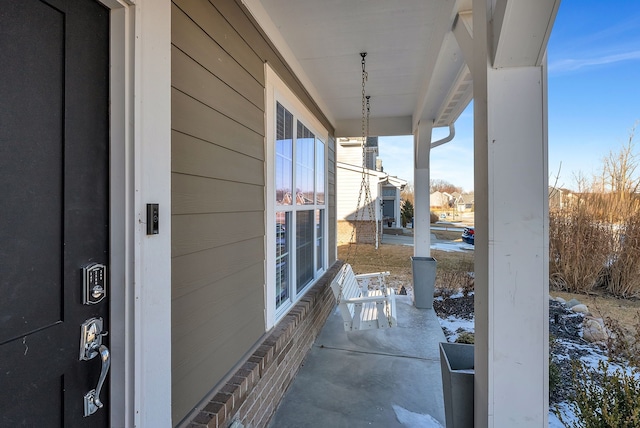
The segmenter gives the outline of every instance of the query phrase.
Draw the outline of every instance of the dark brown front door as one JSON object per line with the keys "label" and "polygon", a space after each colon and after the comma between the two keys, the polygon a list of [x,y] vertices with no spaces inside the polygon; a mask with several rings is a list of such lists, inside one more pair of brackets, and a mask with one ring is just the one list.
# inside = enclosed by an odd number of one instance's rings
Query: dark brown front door
{"label": "dark brown front door", "polygon": [[[109,264],[108,184],[109,180],[109,11],[94,0],[3,0],[0,9],[0,426],[75,427],[80,426],[101,427],[109,425],[108,377],[100,397],[105,406],[91,416],[84,417],[84,394],[97,386],[102,364],[99,357],[86,361],[79,360],[81,324],[91,317],[102,317],[105,331],[109,329],[108,297],[93,305],[83,305],[82,268],[91,263]],[[109,335],[102,342],[109,345]]]}

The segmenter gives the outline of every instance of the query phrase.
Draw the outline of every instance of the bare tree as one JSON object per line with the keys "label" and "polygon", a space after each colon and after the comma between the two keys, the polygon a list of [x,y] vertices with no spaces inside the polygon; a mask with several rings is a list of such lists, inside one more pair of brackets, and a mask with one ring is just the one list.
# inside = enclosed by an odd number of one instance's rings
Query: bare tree
{"label": "bare tree", "polygon": [[462,188],[444,180],[440,179],[431,179],[430,182],[430,193],[433,193],[437,191],[449,193],[450,194],[455,192],[462,193],[463,189]]}
{"label": "bare tree", "polygon": [[621,201],[625,200],[630,195],[637,193],[640,187],[640,180],[636,172],[638,168],[640,159],[635,151],[634,137],[635,131],[635,125],[631,131],[627,143],[620,148],[618,152],[610,151],[609,155],[603,159],[603,169],[602,174],[604,191],[612,193]]}
{"label": "bare tree", "polygon": [[414,194],[414,189],[412,185],[413,184],[408,183],[401,192],[401,200],[404,201],[409,201],[413,206],[415,201]]}
{"label": "bare tree", "polygon": [[594,177],[592,189],[593,197],[599,201],[592,206],[601,208],[598,217],[606,219],[611,222],[616,222],[624,219],[633,214],[637,211],[639,201],[640,179],[638,172],[640,164],[640,158],[636,152],[634,141],[635,125],[630,132],[627,142],[616,151],[611,150],[602,162],[602,168],[598,175]]}

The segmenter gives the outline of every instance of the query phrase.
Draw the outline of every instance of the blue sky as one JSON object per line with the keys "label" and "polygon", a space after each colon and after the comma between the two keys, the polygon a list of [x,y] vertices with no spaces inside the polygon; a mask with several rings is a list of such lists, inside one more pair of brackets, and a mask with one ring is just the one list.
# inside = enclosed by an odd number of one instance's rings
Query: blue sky
{"label": "blue sky", "polygon": [[[558,185],[575,189],[575,176],[578,172],[589,177],[601,167],[603,158],[611,151],[617,152],[628,139],[632,128],[637,122],[640,135],[640,33],[640,0],[562,0],[548,46],[549,170],[552,184],[561,166]],[[431,151],[431,177],[448,181],[468,191],[473,191],[473,106],[469,105],[456,123],[456,136],[453,141]],[[380,137],[379,148],[385,171],[411,181],[413,176],[402,176],[412,169],[413,136]],[[433,136],[434,141],[448,134],[448,129],[435,129]],[[635,151],[640,154],[640,143]]]}

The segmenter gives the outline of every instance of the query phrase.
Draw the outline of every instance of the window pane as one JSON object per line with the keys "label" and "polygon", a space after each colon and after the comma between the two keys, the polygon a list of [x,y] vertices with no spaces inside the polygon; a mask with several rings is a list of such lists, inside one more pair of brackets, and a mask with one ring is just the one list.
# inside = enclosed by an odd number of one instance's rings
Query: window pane
{"label": "window pane", "polygon": [[277,104],[276,125],[276,154],[275,173],[276,205],[292,205],[292,200],[293,161],[292,157],[293,143],[293,115],[285,109],[280,103]]}
{"label": "window pane", "polygon": [[316,210],[316,221],[315,225],[316,231],[316,271],[324,267],[324,210]]}
{"label": "window pane", "polygon": [[298,120],[297,125],[296,152],[296,203],[299,205],[307,205],[314,204],[314,148],[315,136]]}
{"label": "window pane", "polygon": [[325,152],[324,154],[325,147],[323,142],[317,139],[316,152],[316,203],[322,206],[325,202]]}
{"label": "window pane", "polygon": [[278,212],[276,215],[276,275],[276,309],[289,299],[290,294],[289,290],[290,264],[290,237],[289,230],[291,213]]}
{"label": "window pane", "polygon": [[383,187],[382,190],[382,196],[389,196],[394,197],[396,194],[396,188],[394,187]]}
{"label": "window pane", "polygon": [[309,283],[313,280],[314,274],[314,209],[307,211],[298,211],[296,214],[296,270],[297,274],[296,289],[297,294]]}

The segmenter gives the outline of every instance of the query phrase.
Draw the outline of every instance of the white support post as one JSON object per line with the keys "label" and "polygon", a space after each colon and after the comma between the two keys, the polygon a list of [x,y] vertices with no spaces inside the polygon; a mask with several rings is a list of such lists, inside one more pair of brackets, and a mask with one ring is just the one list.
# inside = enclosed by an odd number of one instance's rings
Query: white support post
{"label": "white support post", "polygon": [[425,257],[430,256],[430,174],[429,166],[431,137],[432,126],[432,122],[424,123],[420,122],[414,136],[414,163],[415,167],[414,174],[414,231],[414,256]]}
{"label": "white support post", "polygon": [[495,69],[491,64],[488,1],[474,1],[473,20],[474,63],[475,217],[476,234],[475,245],[475,427],[540,427],[548,425],[548,215],[546,66],[527,66]]}

